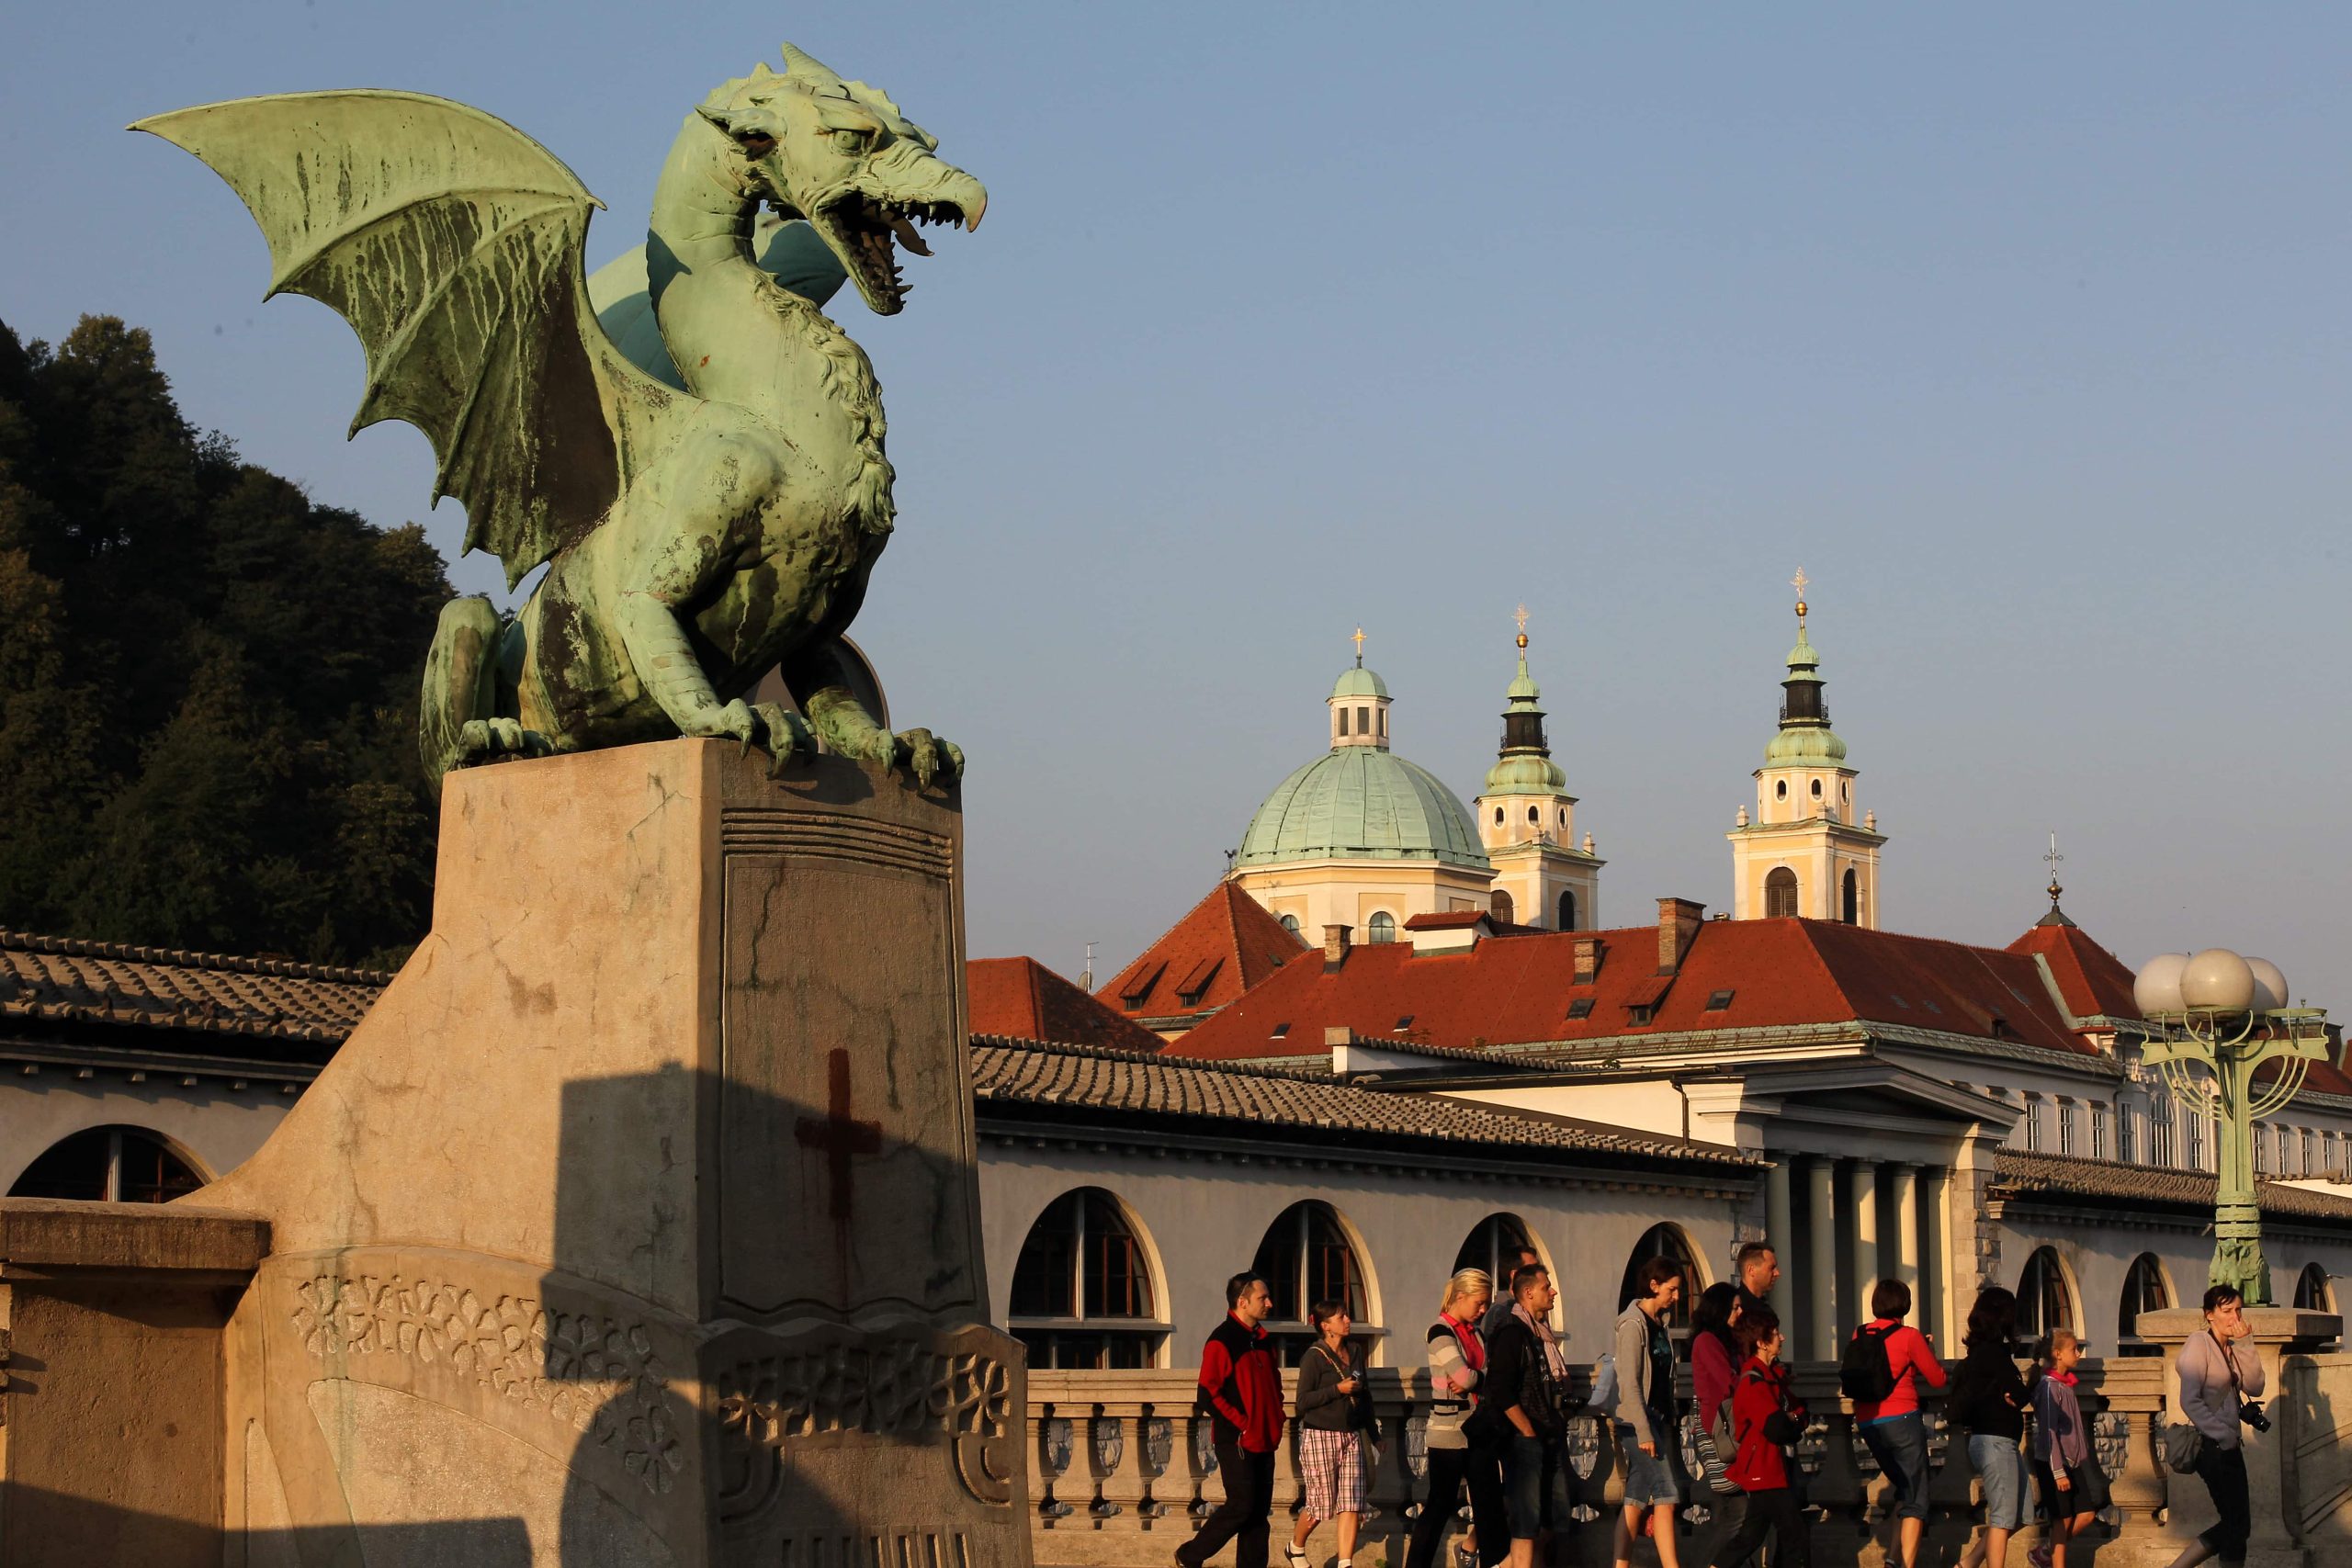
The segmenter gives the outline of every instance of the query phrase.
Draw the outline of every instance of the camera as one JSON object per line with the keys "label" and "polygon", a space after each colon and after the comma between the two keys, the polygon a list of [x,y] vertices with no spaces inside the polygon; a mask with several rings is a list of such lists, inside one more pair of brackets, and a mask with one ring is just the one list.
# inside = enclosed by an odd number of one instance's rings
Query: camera
{"label": "camera", "polygon": [[2243,1424],[2258,1433],[2268,1433],[2273,1424],[2259,1402],[2246,1401],[2241,1404],[2239,1418]]}

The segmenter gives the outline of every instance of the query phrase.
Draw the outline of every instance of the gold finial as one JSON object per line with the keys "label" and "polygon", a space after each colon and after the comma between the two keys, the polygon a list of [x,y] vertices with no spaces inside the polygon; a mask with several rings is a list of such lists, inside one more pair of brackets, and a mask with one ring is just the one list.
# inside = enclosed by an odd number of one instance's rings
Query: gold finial
{"label": "gold finial", "polygon": [[1352,640],[1355,645],[1355,656],[1357,668],[1361,668],[1363,663],[1363,646],[1365,640],[1365,636],[1360,625],[1353,634]]}
{"label": "gold finial", "polygon": [[1795,612],[1800,623],[1800,629],[1803,630],[1807,612],[1807,606],[1803,592],[1810,581],[1800,566],[1792,581],[1792,586],[1796,590],[1798,596],[1795,604]]}
{"label": "gold finial", "polygon": [[1529,646],[1525,629],[1530,616],[1523,604],[1516,608],[1514,618],[1518,628],[1517,642],[1518,648],[1523,650]]}

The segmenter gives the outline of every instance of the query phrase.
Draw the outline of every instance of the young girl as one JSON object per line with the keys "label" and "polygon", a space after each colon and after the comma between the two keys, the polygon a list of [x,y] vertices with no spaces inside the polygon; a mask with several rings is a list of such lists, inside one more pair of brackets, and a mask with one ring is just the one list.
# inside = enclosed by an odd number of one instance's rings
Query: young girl
{"label": "young girl", "polygon": [[1789,1370],[1780,1361],[1784,1341],[1776,1313],[1761,1303],[1742,1314],[1735,1331],[1747,1355],[1732,1396],[1734,1434],[1739,1443],[1729,1471],[1747,1495],[1747,1509],[1736,1531],[1720,1551],[1713,1568],[1742,1568],[1753,1559],[1769,1531],[1773,1537],[1773,1568],[1808,1568],[1809,1541],[1802,1504],[1792,1483],[1792,1463],[1785,1450],[1802,1438],[1807,1416],[1807,1407],[1791,1393]]}
{"label": "young girl", "polygon": [[2035,1424],[2032,1451],[2050,1540],[2028,1555],[2037,1568],[2064,1568],[2066,1546],[2071,1539],[2093,1523],[2097,1511],[2107,1505],[2106,1480],[2091,1451],[2075,1392],[2075,1367],[2083,1358],[2082,1343],[2071,1330],[2055,1329],[2047,1337],[2042,1358],[2043,1369],[2033,1388]]}

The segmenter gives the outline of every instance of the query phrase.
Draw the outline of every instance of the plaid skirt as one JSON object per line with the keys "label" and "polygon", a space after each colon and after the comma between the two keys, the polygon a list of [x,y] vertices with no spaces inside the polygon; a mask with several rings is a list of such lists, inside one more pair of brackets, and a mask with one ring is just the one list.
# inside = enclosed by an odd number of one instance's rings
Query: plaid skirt
{"label": "plaid skirt", "polygon": [[1304,1427],[1298,1428],[1298,1458],[1304,1480],[1304,1512],[1317,1520],[1332,1519],[1343,1514],[1361,1514],[1364,1506],[1365,1484],[1360,1433],[1352,1431],[1333,1431]]}

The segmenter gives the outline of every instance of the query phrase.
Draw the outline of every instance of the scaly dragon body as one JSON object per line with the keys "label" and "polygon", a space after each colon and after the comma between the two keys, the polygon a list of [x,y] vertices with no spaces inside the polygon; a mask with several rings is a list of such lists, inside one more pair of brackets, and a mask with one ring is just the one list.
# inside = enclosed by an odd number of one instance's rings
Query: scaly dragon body
{"label": "scaly dragon body", "polygon": [[[685,121],[660,178],[646,255],[654,311],[684,394],[631,366],[605,335],[587,302],[580,261],[591,199],[555,159],[501,121],[442,100],[390,93],[313,94],[210,106],[141,123],[211,164],[244,198],[271,243],[279,288],[310,293],[344,312],[369,351],[369,389],[354,428],[390,416],[419,423],[441,459],[436,489],[468,504],[468,546],[494,549],[514,582],[543,561],[548,572],[511,620],[477,597],[447,606],[428,662],[420,743],[430,773],[501,752],[583,750],[679,735],[729,736],[767,748],[780,765],[817,749],[910,767],[924,783],[960,773],[961,752],[922,729],[888,733],[860,701],[845,635],[894,519],[882,407],[868,359],[813,303],[783,288],[753,262],[750,240],[761,203],[810,221],[876,313],[896,313],[903,299],[892,240],[927,254],[910,221],[979,221],[986,194],[879,92],[841,77],[786,45],[786,74],[766,71],[723,85]],[[743,700],[755,682],[778,669],[800,710]]]}

